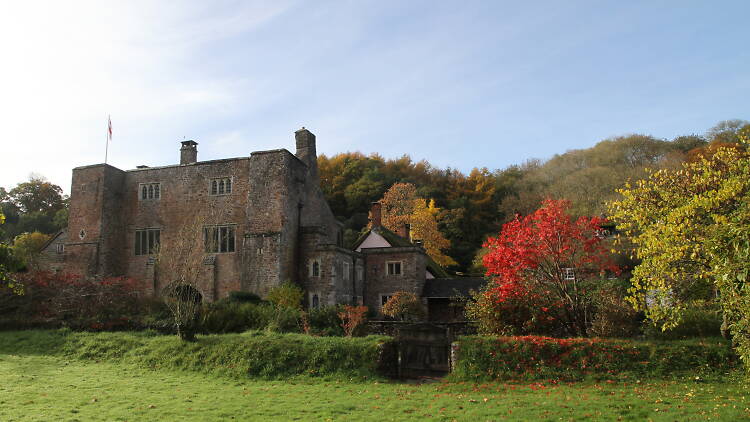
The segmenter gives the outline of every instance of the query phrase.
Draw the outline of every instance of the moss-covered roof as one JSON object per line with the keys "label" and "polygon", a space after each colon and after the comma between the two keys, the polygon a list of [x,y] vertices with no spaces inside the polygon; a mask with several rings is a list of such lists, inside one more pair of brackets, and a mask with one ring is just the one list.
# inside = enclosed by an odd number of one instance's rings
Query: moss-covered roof
{"label": "moss-covered roof", "polygon": [[[412,247],[416,246],[410,241],[400,236],[388,229],[380,225],[379,227],[371,228],[361,234],[353,246],[355,250],[362,244],[372,231],[374,231],[381,236],[393,247]],[[447,278],[451,277],[446,271],[427,254],[427,270],[436,278]]]}

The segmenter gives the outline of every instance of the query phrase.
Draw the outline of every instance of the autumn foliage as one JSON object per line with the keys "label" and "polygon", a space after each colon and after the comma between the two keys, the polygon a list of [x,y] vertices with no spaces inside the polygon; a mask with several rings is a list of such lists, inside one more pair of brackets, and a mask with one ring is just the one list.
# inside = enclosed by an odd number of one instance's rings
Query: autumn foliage
{"label": "autumn foliage", "polygon": [[366,306],[357,306],[345,305],[338,315],[341,320],[341,325],[344,331],[345,336],[352,337],[357,329],[359,327],[365,322],[368,309]]}
{"label": "autumn foliage", "polygon": [[562,200],[545,200],[541,208],[526,217],[518,217],[504,225],[499,235],[488,239],[484,246],[490,250],[482,259],[488,275],[494,279],[486,294],[496,303],[501,304],[508,301],[523,300],[530,304],[552,309],[542,309],[546,312],[554,312],[560,317],[568,334],[585,336],[593,318],[593,310],[591,294],[594,287],[591,282],[607,271],[618,272],[601,231],[601,226],[606,220],[597,217],[573,219],[567,212],[570,202]]}

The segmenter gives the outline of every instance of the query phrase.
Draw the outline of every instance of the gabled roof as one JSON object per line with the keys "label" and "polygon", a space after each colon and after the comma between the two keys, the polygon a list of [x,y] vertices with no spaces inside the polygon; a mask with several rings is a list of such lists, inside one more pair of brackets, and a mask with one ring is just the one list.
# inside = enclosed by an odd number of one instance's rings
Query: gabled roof
{"label": "gabled roof", "polygon": [[[381,236],[393,247],[412,247],[416,246],[410,241],[396,234],[383,226],[379,226],[374,228],[370,228],[361,235],[354,244],[352,249],[356,250],[373,231]],[[451,276],[427,254],[425,254],[427,258],[427,270],[436,278],[444,279]]]}
{"label": "gabled roof", "polygon": [[51,235],[49,240],[44,244],[40,250],[44,250],[51,244],[61,235],[66,232],[67,232],[67,228],[64,228],[55,233]]}
{"label": "gabled roof", "polygon": [[441,298],[464,297],[469,297],[471,291],[478,291],[487,284],[487,279],[476,277],[463,277],[459,278],[427,279],[422,296],[428,298]]}

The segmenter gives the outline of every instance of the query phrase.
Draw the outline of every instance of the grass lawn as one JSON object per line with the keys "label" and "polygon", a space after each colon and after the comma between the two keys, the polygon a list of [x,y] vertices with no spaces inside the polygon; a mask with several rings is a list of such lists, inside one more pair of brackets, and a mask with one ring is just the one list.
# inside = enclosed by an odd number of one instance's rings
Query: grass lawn
{"label": "grass lawn", "polygon": [[650,420],[658,421],[717,420],[733,421],[750,418],[750,392],[734,381],[653,381],[638,383],[583,383],[560,385],[530,385],[438,383],[417,385],[376,382],[355,382],[302,378],[285,381],[241,380],[191,372],[146,369],[119,363],[90,363],[45,355],[0,353],[0,420],[5,421],[179,421],[268,420],[333,420],[354,421],[463,420],[467,421],[508,420]]}

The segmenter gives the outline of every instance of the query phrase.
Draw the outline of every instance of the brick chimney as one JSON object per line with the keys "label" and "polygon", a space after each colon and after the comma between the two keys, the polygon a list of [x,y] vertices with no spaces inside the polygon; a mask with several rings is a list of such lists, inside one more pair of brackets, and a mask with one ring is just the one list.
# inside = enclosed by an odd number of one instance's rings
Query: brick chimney
{"label": "brick chimney", "polygon": [[372,205],[370,215],[370,228],[382,227],[381,208],[381,204],[378,202],[373,202]]}
{"label": "brick chimney", "polygon": [[180,150],[180,165],[192,164],[197,162],[197,147],[198,143],[192,140],[186,141],[181,141],[182,146]]}
{"label": "brick chimney", "polygon": [[403,223],[399,228],[398,232],[397,234],[401,237],[410,240],[410,225],[407,223]]}
{"label": "brick chimney", "polygon": [[309,175],[316,180],[318,176],[317,155],[316,150],[316,139],[315,135],[304,127],[299,130],[295,131],[296,151],[296,156],[308,166]]}

